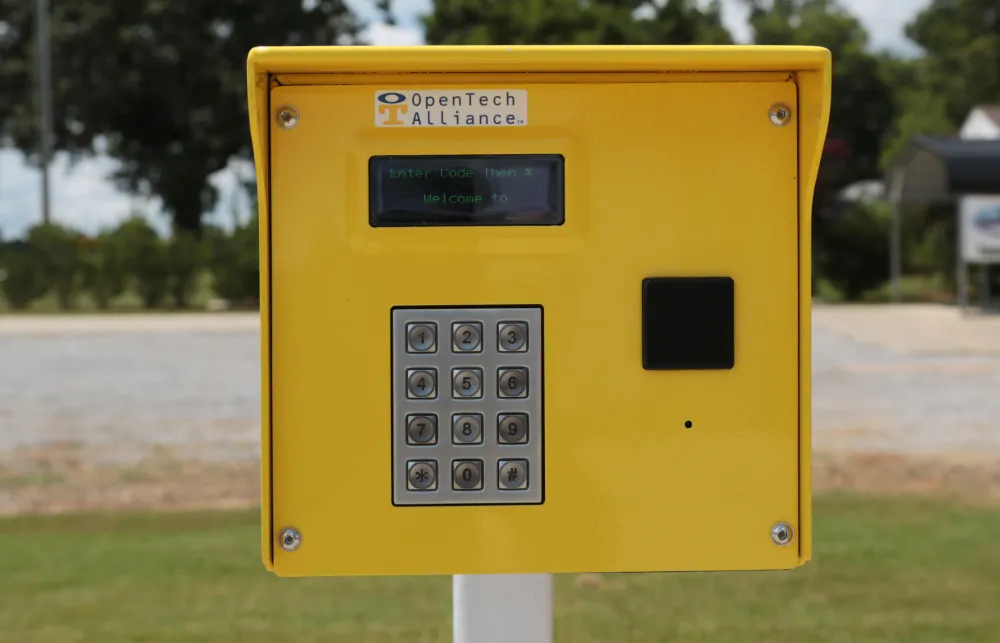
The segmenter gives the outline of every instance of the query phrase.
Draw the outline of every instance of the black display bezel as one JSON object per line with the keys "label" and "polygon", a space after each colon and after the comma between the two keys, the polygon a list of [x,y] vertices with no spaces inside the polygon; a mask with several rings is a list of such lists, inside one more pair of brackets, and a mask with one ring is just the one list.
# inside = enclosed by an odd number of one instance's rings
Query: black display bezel
{"label": "black display bezel", "polygon": [[[560,154],[477,154],[473,155],[390,155],[372,156],[369,160],[369,222],[372,227],[551,226],[561,226],[565,221],[565,158]],[[443,204],[421,208],[387,211],[381,204],[387,199],[383,176],[384,163],[401,160],[411,162],[454,162],[458,165],[471,162],[478,165],[493,161],[523,166],[546,167],[549,172],[549,184],[539,199],[539,204],[545,206],[533,208],[529,211],[510,208],[484,208],[485,212],[462,212],[460,207],[449,208]]]}

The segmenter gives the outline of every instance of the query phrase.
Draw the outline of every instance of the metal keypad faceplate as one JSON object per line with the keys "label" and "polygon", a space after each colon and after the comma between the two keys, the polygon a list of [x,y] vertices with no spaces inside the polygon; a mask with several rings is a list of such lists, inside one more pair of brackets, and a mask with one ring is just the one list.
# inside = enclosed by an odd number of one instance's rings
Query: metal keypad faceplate
{"label": "metal keypad faceplate", "polygon": [[[540,504],[544,498],[543,312],[540,306],[514,307],[465,307],[443,308],[395,307],[392,311],[392,489],[394,505]],[[420,476],[435,473],[434,485],[420,483]],[[426,421],[425,433],[434,429],[434,439],[418,435]]]}

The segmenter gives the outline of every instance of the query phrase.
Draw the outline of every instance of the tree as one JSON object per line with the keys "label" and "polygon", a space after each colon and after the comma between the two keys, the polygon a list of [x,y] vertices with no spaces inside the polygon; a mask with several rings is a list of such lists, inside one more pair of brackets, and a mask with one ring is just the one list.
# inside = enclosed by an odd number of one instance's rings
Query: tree
{"label": "tree", "polygon": [[924,49],[926,55],[920,65],[920,82],[928,90],[945,99],[947,116],[955,126],[963,121],[974,106],[985,103],[1000,102],[1000,4],[995,0],[933,0],[906,26],[905,33],[915,43]]}
{"label": "tree", "polygon": [[[246,91],[246,57],[252,46],[274,44],[300,45],[357,42],[358,23],[343,0],[318,0],[307,3],[283,0],[51,0],[55,136],[56,148],[76,154],[90,154],[100,149],[121,162],[115,177],[122,187],[134,193],[159,197],[179,229],[200,231],[201,214],[213,205],[217,193],[207,180],[233,158],[250,155]],[[0,143],[11,142],[37,162],[38,138],[32,113],[34,45],[32,1],[0,0]]]}
{"label": "tree", "polygon": [[833,60],[832,98],[829,128],[814,200],[814,210],[818,216],[826,213],[842,188],[856,181],[881,178],[881,156],[883,144],[898,112],[895,95],[887,77],[886,58],[871,53],[868,48],[868,34],[861,23],[834,0],[744,0],[750,9],[750,23],[755,43],[770,45],[819,45],[830,49]]}
{"label": "tree", "polygon": [[884,60],[888,82],[894,89],[899,114],[888,135],[883,148],[881,162],[883,170],[888,169],[893,160],[903,151],[913,136],[922,134],[933,135],[943,135],[955,133],[955,124],[949,116],[948,96],[938,93],[929,86],[924,78],[926,74],[926,65],[924,59],[908,60]]}
{"label": "tree", "polygon": [[660,2],[645,0],[511,0],[507,2],[484,2],[480,0],[432,0],[433,12],[424,18],[427,43],[444,45],[527,44],[609,44],[727,44],[732,40],[722,23],[720,3],[713,0],[703,10],[695,0],[667,0]]}

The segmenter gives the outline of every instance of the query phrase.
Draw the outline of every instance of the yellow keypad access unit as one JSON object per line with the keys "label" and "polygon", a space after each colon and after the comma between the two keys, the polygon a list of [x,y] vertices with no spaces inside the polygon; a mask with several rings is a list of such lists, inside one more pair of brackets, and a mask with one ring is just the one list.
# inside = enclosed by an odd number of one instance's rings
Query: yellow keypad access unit
{"label": "yellow keypad access unit", "polygon": [[829,116],[830,54],[813,47],[286,47],[254,49],[248,61],[249,107],[258,182],[261,272],[262,456],[262,552],[266,568],[284,576],[529,573],[792,569],[811,558],[810,399],[811,203]]}

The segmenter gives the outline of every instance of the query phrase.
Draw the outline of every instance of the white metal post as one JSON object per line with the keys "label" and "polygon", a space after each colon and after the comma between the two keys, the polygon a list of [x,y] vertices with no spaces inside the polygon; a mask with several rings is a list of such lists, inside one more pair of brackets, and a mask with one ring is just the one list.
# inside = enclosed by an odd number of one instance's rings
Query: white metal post
{"label": "white metal post", "polygon": [[453,575],[453,643],[553,643],[552,576],[548,574],[534,575]]}

